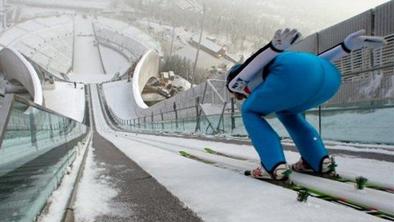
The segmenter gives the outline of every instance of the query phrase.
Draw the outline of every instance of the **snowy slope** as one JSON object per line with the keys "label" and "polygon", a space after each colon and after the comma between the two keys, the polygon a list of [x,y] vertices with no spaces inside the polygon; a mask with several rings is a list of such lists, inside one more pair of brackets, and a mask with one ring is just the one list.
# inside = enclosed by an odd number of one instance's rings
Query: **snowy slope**
{"label": "snowy slope", "polygon": [[95,39],[92,24],[92,20],[89,18],[83,18],[80,16],[75,16],[75,36],[74,57],[73,72],[69,76],[70,80],[73,81],[81,82],[96,83],[112,79],[112,75],[108,75],[104,74],[103,65],[100,59],[99,49],[97,45],[95,45]]}
{"label": "snowy slope", "polygon": [[[245,177],[237,173],[184,158],[176,154],[142,142],[140,140],[149,141],[149,136],[113,132],[106,124],[100,111],[95,87],[92,87],[94,114],[97,124],[97,129],[99,133],[112,142],[123,152],[135,161],[182,201],[206,221],[261,221],[262,217],[266,221],[382,221],[379,219],[346,207],[340,206],[317,199],[311,198],[308,203],[300,203],[296,201],[296,193],[286,189]],[[177,144],[200,147],[199,143],[205,141],[189,140],[185,141],[181,139],[165,137],[154,137],[154,139],[162,139],[168,141],[174,139]],[[244,149],[244,146],[237,146],[236,149]],[[215,143],[219,147],[224,147],[219,143]],[[252,154],[252,149],[246,152]],[[129,138],[120,135],[128,135]]]}
{"label": "snowy slope", "polygon": [[85,111],[85,91],[84,85],[78,83],[76,89],[72,83],[60,82],[55,82],[55,90],[45,90],[43,91],[45,103],[46,107],[57,112],[75,120],[82,122],[84,117]]}
{"label": "snowy slope", "polygon": [[105,69],[107,73],[111,76],[118,72],[122,75],[131,65],[129,61],[126,58],[116,51],[110,48],[100,45],[100,49]]}
{"label": "snowy slope", "polygon": [[[335,159],[338,164],[338,173],[350,173],[356,175],[362,175],[369,178],[371,180],[380,181],[394,187],[394,163],[390,162],[373,160],[371,159],[365,159],[349,156],[336,156]],[[181,144],[188,144],[188,148],[202,149],[206,147],[214,149],[217,151],[222,152],[236,156],[239,156],[251,160],[257,164],[258,160],[258,156],[252,145],[240,145],[198,140],[177,138],[173,137],[164,137],[148,135],[138,135],[146,140],[164,143]],[[290,163],[296,162],[300,157],[298,153],[290,151],[285,151],[286,160]],[[387,154],[394,154],[394,152],[387,152]],[[291,143],[285,143],[288,145],[295,145]],[[353,149],[360,150],[355,148]]]}
{"label": "snowy slope", "polygon": [[135,109],[136,105],[134,100],[132,86],[132,82],[127,82],[127,80],[120,81],[107,83],[102,85],[106,100],[106,101],[109,106],[117,116],[123,119],[131,119],[135,118],[136,114],[135,113]]}
{"label": "snowy slope", "polygon": [[75,211],[75,221],[94,221],[98,216],[107,215],[113,215],[122,216],[123,212],[121,212],[122,208],[117,209],[113,207],[114,203],[110,200],[118,195],[118,191],[114,187],[113,183],[111,181],[111,176],[100,176],[100,172],[105,170],[101,164],[95,160],[94,154],[95,148],[90,146],[87,152],[86,164],[83,172],[83,176],[80,181],[74,207]]}
{"label": "snowy slope", "polygon": [[116,20],[104,17],[99,17],[98,19],[99,23],[108,27],[112,27],[110,28],[118,31],[118,32],[135,40],[139,42],[144,45],[147,49],[154,49],[158,51],[159,53],[161,52],[161,48],[160,44],[147,34],[139,29],[129,24],[119,20]]}

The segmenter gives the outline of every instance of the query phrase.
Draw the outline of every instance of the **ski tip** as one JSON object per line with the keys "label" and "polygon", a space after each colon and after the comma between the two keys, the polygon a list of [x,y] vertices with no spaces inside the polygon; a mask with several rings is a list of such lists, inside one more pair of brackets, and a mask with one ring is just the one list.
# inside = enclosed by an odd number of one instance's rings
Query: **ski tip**
{"label": "ski tip", "polygon": [[249,170],[245,170],[244,173],[245,176],[250,176],[251,175],[251,171]]}
{"label": "ski tip", "polygon": [[213,149],[206,147],[205,146],[204,150],[209,153],[212,154],[216,153],[215,152]]}
{"label": "ski tip", "polygon": [[179,151],[179,154],[185,157],[189,156],[189,154],[187,152],[183,151]]}

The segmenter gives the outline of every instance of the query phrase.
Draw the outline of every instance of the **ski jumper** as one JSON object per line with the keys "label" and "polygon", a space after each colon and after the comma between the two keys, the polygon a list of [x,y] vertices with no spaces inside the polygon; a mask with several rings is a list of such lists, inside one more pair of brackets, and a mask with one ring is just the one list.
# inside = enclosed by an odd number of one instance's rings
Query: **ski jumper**
{"label": "ski jumper", "polygon": [[308,109],[318,106],[334,96],[340,87],[341,79],[340,73],[337,69],[328,59],[340,56],[349,51],[342,45],[338,45],[329,51],[318,56],[310,53],[296,52],[280,52],[269,44],[250,57],[244,64],[236,66],[229,75],[232,80],[227,82],[230,91],[244,94],[248,96],[244,102],[241,109],[243,121],[252,143],[260,157],[262,166],[270,173],[280,164],[286,163],[279,136],[262,116],[275,113],[290,135],[304,160],[316,171],[320,171],[321,161],[328,153],[319,134],[313,126],[307,122],[302,113]]}

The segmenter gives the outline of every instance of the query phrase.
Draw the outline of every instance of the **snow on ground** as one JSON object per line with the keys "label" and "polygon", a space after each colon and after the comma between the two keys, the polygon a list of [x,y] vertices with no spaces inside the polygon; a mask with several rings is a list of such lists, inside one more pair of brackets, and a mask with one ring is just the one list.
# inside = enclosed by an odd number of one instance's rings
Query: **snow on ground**
{"label": "snow on ground", "polygon": [[[203,50],[200,50],[198,60],[198,67],[208,69],[212,67],[213,66],[217,66],[223,64],[227,64],[230,68],[233,63],[222,58],[217,58],[211,55]],[[197,50],[198,49],[188,44],[176,51],[174,53],[182,57],[184,57],[194,62]]]}
{"label": "snow on ground", "polygon": [[25,0],[22,2],[28,5],[31,4],[46,7],[50,7],[57,8],[55,7],[64,8],[78,8],[99,9],[105,9],[109,7],[110,5],[110,1],[106,0],[87,0],[83,1],[79,0],[67,0],[69,1],[54,0],[50,1],[46,0]]}
{"label": "snow on ground", "polygon": [[37,18],[29,20],[13,25],[3,33],[1,33],[0,44],[2,44],[15,49],[39,65],[46,69],[58,78],[63,78],[59,73],[67,73],[71,66],[72,54],[72,37],[73,21],[71,16],[65,15],[60,16],[46,18]]}
{"label": "snow on ground", "polygon": [[119,53],[112,49],[104,46],[100,45],[100,49],[105,69],[108,75],[113,76],[114,74],[118,72],[122,75],[131,65],[126,58]]}
{"label": "snow on ground", "polygon": [[104,17],[99,17],[98,20],[101,24],[105,25],[112,28],[129,37],[138,41],[146,47],[146,48],[151,49],[155,49],[159,52],[161,52],[161,48],[160,44],[151,37],[139,29],[133,26],[130,26],[129,24],[119,20],[116,20]]}
{"label": "snow on ground", "polygon": [[87,83],[99,83],[109,81],[114,76],[102,74],[89,73],[85,73],[81,75],[80,74],[80,73],[71,72],[68,76],[70,81],[80,82]]}
{"label": "snow on ground", "polygon": [[49,109],[53,110],[63,115],[78,121],[82,122],[84,117],[85,111],[85,89],[83,84],[77,84],[77,87],[75,89],[73,83],[69,83],[63,82],[57,81],[59,82],[55,82],[55,89],[48,90],[44,90],[44,94],[45,106]]}
{"label": "snow on ground", "polygon": [[[372,180],[379,181],[389,184],[394,188],[394,163],[389,162],[358,158],[349,156],[336,156],[336,160],[338,164],[337,172],[345,172],[366,177]],[[240,145],[217,142],[206,141],[191,139],[186,139],[171,137],[166,137],[147,135],[138,135],[138,138],[142,138],[149,141],[156,141],[160,143],[181,144],[189,144],[185,148],[191,147],[195,149],[211,148],[218,151],[249,159],[256,161],[256,166],[258,163],[258,156],[252,145]],[[289,163],[297,162],[300,157],[298,153],[290,151],[286,151],[285,154],[286,158]],[[130,138],[136,135],[134,134],[127,134]],[[292,143],[287,145],[293,145]],[[358,150],[357,148],[353,148]]]}
{"label": "snow on ground", "polygon": [[[365,146],[360,147],[356,147],[356,145],[352,146],[351,142],[349,145],[339,144],[333,144],[327,143],[326,147],[329,149],[341,150],[350,151],[362,152],[373,153],[378,153],[383,154],[394,155],[394,151],[389,150],[394,148],[390,147],[392,146],[384,146],[390,148],[378,148],[380,147],[373,145],[375,144],[370,144],[369,147]],[[282,142],[283,145],[287,145],[294,146],[294,143],[292,142]]]}
{"label": "snow on ground", "polygon": [[78,187],[77,196],[74,208],[75,221],[79,221],[88,222],[95,221],[95,218],[99,216],[106,215],[120,216],[124,215],[123,209],[113,205],[112,199],[118,195],[118,191],[114,187],[111,181],[111,177],[107,175],[100,175],[105,169],[101,164],[95,161],[94,152],[95,147],[90,147],[88,151],[88,155],[87,157],[84,171]]}
{"label": "snow on ground", "polygon": [[306,203],[296,202],[296,193],[289,190],[253,179],[244,177],[243,175],[188,159],[184,158],[177,154],[145,143],[155,140],[162,140],[159,146],[171,149],[175,147],[165,143],[171,142],[188,147],[194,146],[201,147],[208,145],[227,150],[230,145],[237,152],[245,151],[246,155],[255,155],[254,150],[238,145],[231,145],[212,142],[165,137],[161,137],[112,132],[106,124],[101,113],[96,92],[92,86],[92,98],[97,129],[100,134],[110,141],[129,157],[135,161],[169,190],[205,221],[259,221],[263,220],[269,221],[383,221],[377,218],[355,210],[318,199],[312,198]]}
{"label": "snow on ground", "polygon": [[121,80],[123,81],[112,82],[103,84],[103,89],[106,99],[107,103],[109,106],[117,116],[123,119],[131,119],[136,116],[135,109],[136,106],[134,100],[132,88],[132,82],[127,82],[127,80]]}
{"label": "snow on ground", "polygon": [[85,150],[90,149],[85,146],[77,151],[77,156],[72,165],[72,168],[68,169],[69,173],[64,176],[60,185],[57,190],[54,191],[48,201],[50,204],[47,212],[42,215],[38,218],[38,222],[48,222],[61,221],[64,213],[66,209],[68,200],[70,196],[76,181],[77,174],[82,162]]}
{"label": "snow on ground", "polygon": [[[385,153],[388,153],[386,154],[394,155],[394,145],[382,144],[372,144],[356,143],[344,142],[329,140],[324,140],[326,144],[328,144],[331,148],[346,149],[344,150],[351,149],[356,150],[357,148],[360,149],[371,149],[367,152],[373,152],[382,153],[385,151],[390,151]],[[287,143],[292,143],[291,139],[290,140],[289,138],[281,140]]]}
{"label": "snow on ground", "polygon": [[[177,55],[188,59],[194,62],[196,54],[197,48],[192,46],[188,42],[193,35],[197,33],[187,30],[186,32],[185,28],[180,27],[176,27],[175,30],[174,48],[173,52]],[[136,24],[145,28],[147,32],[154,32],[155,35],[160,36],[159,38],[167,42],[171,42],[172,37],[172,33],[173,27],[168,25],[160,24],[156,22],[148,21],[143,19],[136,22]],[[208,53],[201,49],[200,52],[197,66],[201,68],[209,69],[213,66],[217,66],[223,64],[231,66],[233,63],[223,58],[218,58]],[[209,35],[204,32],[204,39]]]}
{"label": "snow on ground", "polygon": [[363,152],[381,153],[385,154],[394,155],[394,146],[392,145],[369,144],[357,144],[359,143],[351,144],[353,143],[348,144],[344,144],[338,143],[339,144],[334,143],[334,144],[327,146],[331,149],[349,150]]}
{"label": "snow on ground", "polygon": [[[0,43],[4,45],[9,45],[20,40],[25,37],[30,38],[37,33],[42,32],[51,31],[51,29],[55,28],[60,25],[65,25],[71,22],[70,16],[62,15],[63,16],[55,17],[45,18],[34,20],[29,20],[15,25],[11,27],[6,31],[0,34]],[[38,20],[41,23],[37,23]]]}
{"label": "snow on ground", "polygon": [[338,164],[338,173],[342,172],[347,173],[358,176],[362,176],[366,177],[371,181],[378,181],[389,185],[394,188],[394,162],[381,161],[366,159],[357,158],[349,156],[337,156],[335,159]]}
{"label": "snow on ground", "polygon": [[100,60],[99,49],[97,44],[95,44],[95,39],[93,31],[92,20],[89,18],[84,18],[80,16],[76,16],[75,19],[75,38],[74,57],[73,72],[69,76],[70,80],[73,81],[89,83],[95,83],[110,80],[114,75],[104,74],[103,65]]}
{"label": "snow on ground", "polygon": [[20,5],[19,7],[20,13],[19,19],[21,20],[25,20],[30,19],[37,17],[44,17],[53,16],[61,14],[71,14],[76,12],[73,10],[62,9],[60,13],[58,9],[48,8],[43,8],[28,6],[24,6]]}

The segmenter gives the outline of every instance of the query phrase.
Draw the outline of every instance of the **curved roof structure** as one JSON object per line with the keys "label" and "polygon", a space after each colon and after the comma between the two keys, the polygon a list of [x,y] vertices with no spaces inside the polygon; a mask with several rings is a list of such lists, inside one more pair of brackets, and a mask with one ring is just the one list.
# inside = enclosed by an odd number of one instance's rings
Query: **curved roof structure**
{"label": "curved roof structure", "polygon": [[6,80],[11,81],[16,81],[20,83],[27,91],[33,99],[36,104],[43,105],[43,95],[41,83],[36,72],[33,67],[19,52],[12,48],[3,48],[0,52],[0,70],[3,74]]}
{"label": "curved roof structure", "polygon": [[155,50],[149,50],[148,52],[144,54],[140,61],[137,65],[134,71],[133,80],[133,93],[134,99],[139,108],[145,109],[149,107],[148,106],[143,100],[141,95],[144,87],[150,78],[159,76],[159,60],[160,58],[158,54]]}
{"label": "curved roof structure", "polygon": [[58,16],[60,17],[37,18],[16,24],[8,29],[0,35],[0,43],[6,47],[11,47],[19,51],[23,55],[29,58],[30,60],[44,68],[49,72],[62,80],[63,76],[59,73],[68,73],[72,65],[73,30],[73,17],[69,16]]}

